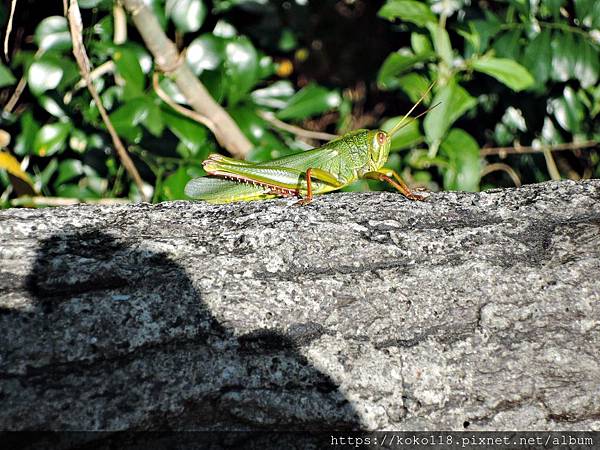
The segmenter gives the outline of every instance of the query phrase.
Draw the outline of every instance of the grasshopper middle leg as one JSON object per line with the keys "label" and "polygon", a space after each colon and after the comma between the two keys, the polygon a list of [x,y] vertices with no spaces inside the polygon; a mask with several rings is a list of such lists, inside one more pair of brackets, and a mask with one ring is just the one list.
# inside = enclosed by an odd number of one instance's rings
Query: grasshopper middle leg
{"label": "grasshopper middle leg", "polygon": [[307,192],[306,196],[294,204],[300,206],[309,204],[313,199],[312,178],[316,179],[332,185],[336,187],[340,187],[344,186],[344,183],[337,179],[334,175],[327,171],[321,169],[315,168],[308,168],[305,175],[307,187]]}
{"label": "grasshopper middle leg", "polygon": [[391,169],[383,168],[377,171],[369,172],[364,175],[364,177],[377,180],[384,181],[388,183],[394,187],[406,197],[411,200],[416,200],[421,201],[425,199],[425,197],[414,193],[410,190],[406,184],[397,172]]}

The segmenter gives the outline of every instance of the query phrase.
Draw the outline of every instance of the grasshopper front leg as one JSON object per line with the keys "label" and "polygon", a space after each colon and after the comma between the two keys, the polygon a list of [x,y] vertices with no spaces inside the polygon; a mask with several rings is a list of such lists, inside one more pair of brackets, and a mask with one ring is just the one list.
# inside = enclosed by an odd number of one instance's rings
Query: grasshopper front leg
{"label": "grasshopper front leg", "polygon": [[379,170],[371,172],[367,172],[364,176],[366,178],[375,179],[380,181],[384,181],[388,183],[394,187],[406,197],[411,200],[416,200],[421,201],[425,199],[425,197],[418,194],[412,193],[406,184],[397,172],[392,169],[384,168],[379,169]]}
{"label": "grasshopper front leg", "polygon": [[298,206],[306,205],[312,202],[313,198],[312,189],[312,178],[325,182],[337,188],[343,187],[346,184],[337,179],[334,175],[327,171],[321,169],[315,168],[308,168],[306,171],[307,194],[305,198],[302,199],[294,204]]}

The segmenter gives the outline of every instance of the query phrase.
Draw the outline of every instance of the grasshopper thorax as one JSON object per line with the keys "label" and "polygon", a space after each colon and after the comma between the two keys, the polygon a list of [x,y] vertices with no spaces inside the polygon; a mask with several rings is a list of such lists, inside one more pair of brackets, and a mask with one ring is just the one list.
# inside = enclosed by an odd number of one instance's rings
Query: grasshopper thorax
{"label": "grasshopper thorax", "polygon": [[387,161],[389,154],[391,142],[391,136],[384,131],[379,129],[380,130],[373,130],[369,132],[369,144],[368,167],[369,171],[376,171],[382,168]]}

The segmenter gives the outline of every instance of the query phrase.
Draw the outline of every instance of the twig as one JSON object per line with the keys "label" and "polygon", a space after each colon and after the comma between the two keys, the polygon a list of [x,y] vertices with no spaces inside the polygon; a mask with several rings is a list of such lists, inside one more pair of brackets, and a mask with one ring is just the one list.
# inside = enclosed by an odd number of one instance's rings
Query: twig
{"label": "twig", "polygon": [[16,7],[17,0],[12,0],[11,4],[11,8],[8,22],[4,41],[4,51],[5,57],[7,61],[9,60],[8,51],[9,38],[12,31],[13,25],[13,20]]}
{"label": "twig", "polygon": [[552,180],[559,180],[561,179],[560,172],[559,172],[554,159],[550,150],[546,149],[544,149],[543,153],[548,171]]}
{"label": "twig", "polygon": [[136,27],[154,58],[157,67],[164,73],[172,77],[189,104],[194,110],[213,122],[215,126],[214,133],[218,140],[232,155],[241,158],[248,154],[252,147],[251,143],[230,116],[211,96],[205,87],[191,70],[174,44],[166,35],[161,27],[155,14],[151,11],[143,0],[122,0],[123,4],[130,14]]}
{"label": "twig", "polygon": [[[26,86],[27,82],[27,77],[25,72],[20,79],[13,93],[10,98],[4,106],[3,111],[8,113],[12,112],[24,90]],[[36,59],[44,53],[44,49],[39,48],[34,55],[34,60]]]}
{"label": "twig", "polygon": [[126,14],[122,6],[119,2],[115,2],[113,9],[113,29],[114,27],[113,36],[113,42],[118,45],[127,42],[127,23]]}
{"label": "twig", "polygon": [[[105,75],[105,74],[113,72],[115,69],[115,65],[112,60],[108,60],[99,66],[93,69],[90,73],[90,79],[93,81]],[[85,77],[82,77],[75,85],[71,90],[66,93],[63,98],[63,102],[66,104],[70,103],[75,92],[87,86],[86,82]]]}
{"label": "twig", "polygon": [[123,165],[133,179],[138,189],[143,200],[148,201],[143,189],[143,182],[135,166],[112,124],[99,96],[90,76],[90,63],[84,46],[82,34],[83,26],[80,11],[77,0],[70,0],[70,5],[68,15],[73,46],[73,52],[81,72],[85,80],[89,91],[97,106],[103,121],[112,139],[116,150]]}
{"label": "twig", "polygon": [[598,141],[591,140],[579,143],[574,142],[551,145],[531,146],[496,147],[488,147],[480,149],[480,155],[483,156],[498,155],[502,156],[508,154],[517,154],[540,153],[544,152],[544,150],[554,151],[573,150],[594,147],[600,145]]}
{"label": "twig", "polygon": [[308,130],[292,125],[291,125],[276,118],[274,114],[266,111],[258,111],[259,116],[277,128],[287,131],[297,136],[309,139],[313,139],[329,141],[338,137],[338,135],[322,132]]}
{"label": "twig", "polygon": [[18,101],[27,84],[27,80],[24,74],[19,81],[13,93],[3,108],[4,112],[8,112],[8,113],[12,112]]}
{"label": "twig", "polygon": [[110,205],[127,204],[132,202],[127,199],[116,198],[84,199],[57,197],[33,196],[34,197],[23,196],[10,201],[11,206],[67,206],[81,204]]}
{"label": "twig", "polygon": [[192,110],[186,108],[178,104],[170,98],[166,92],[160,87],[158,74],[154,72],[152,77],[153,87],[156,93],[166,104],[179,113],[205,126],[212,131],[220,145],[224,144],[219,140],[219,136],[216,132],[217,128],[215,123],[208,118]]}
{"label": "twig", "polygon": [[507,173],[513,182],[516,187],[520,187],[522,184],[520,178],[514,169],[508,165],[503,163],[495,163],[485,166],[481,171],[481,176],[482,178],[487,175],[495,171],[503,171]]}

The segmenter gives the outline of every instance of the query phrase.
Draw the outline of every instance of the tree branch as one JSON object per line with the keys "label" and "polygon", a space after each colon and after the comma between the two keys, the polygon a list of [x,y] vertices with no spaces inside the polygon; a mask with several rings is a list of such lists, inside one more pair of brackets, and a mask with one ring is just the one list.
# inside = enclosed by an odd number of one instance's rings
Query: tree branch
{"label": "tree branch", "polygon": [[71,33],[73,48],[73,53],[82,74],[86,82],[88,89],[94,100],[97,106],[101,116],[113,141],[113,143],[121,161],[127,171],[133,179],[138,189],[143,200],[147,201],[143,188],[143,182],[135,166],[112,124],[91,78],[90,71],[91,65],[88,58],[83,41],[82,34],[83,26],[80,11],[77,0],[70,0],[70,5],[68,13],[68,17]]}
{"label": "tree branch", "polygon": [[339,137],[338,135],[322,132],[307,130],[287,123],[277,119],[273,113],[262,111],[258,111],[258,115],[275,127],[289,132],[299,137],[328,141]]}
{"label": "tree branch", "polygon": [[480,151],[481,156],[516,154],[539,153],[543,153],[545,150],[554,151],[573,150],[594,147],[600,145],[598,141],[591,140],[579,143],[572,142],[554,145],[530,146],[495,147],[482,148]]}
{"label": "tree branch", "polygon": [[130,14],[136,27],[141,35],[147,47],[151,52],[158,67],[161,71],[173,78],[179,89],[186,98],[193,109],[215,124],[215,135],[218,141],[233,155],[239,158],[243,158],[253,146],[226,111],[212,98],[207,90],[185,62],[184,56],[178,52],[173,42],[166,36],[153,12],[148,8],[142,0],[123,0],[123,4]]}

